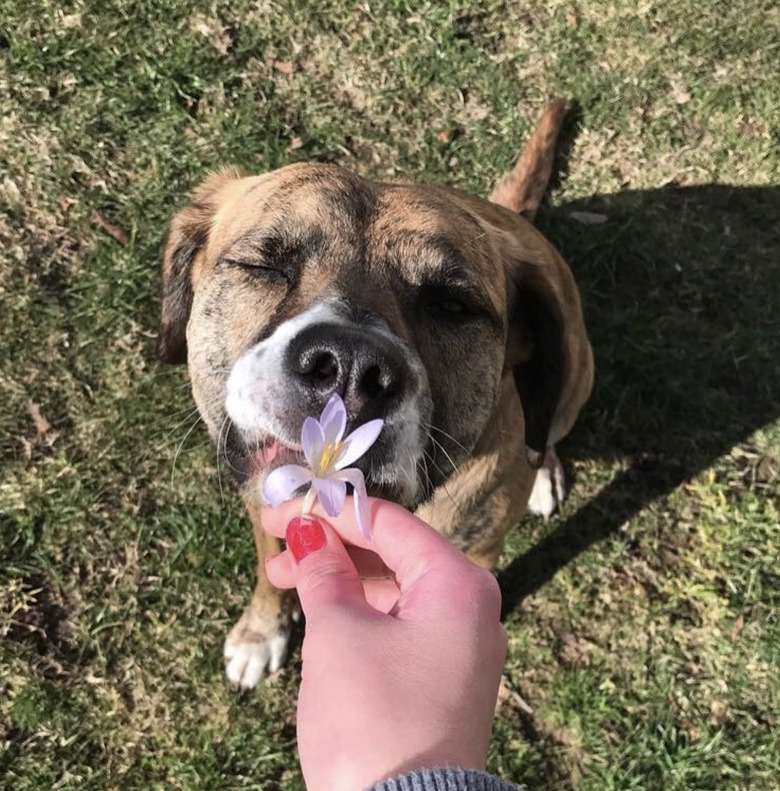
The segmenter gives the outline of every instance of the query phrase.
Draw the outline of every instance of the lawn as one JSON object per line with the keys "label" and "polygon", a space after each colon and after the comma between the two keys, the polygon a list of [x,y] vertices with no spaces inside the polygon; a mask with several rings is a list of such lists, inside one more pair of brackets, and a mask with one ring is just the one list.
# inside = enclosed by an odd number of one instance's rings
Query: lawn
{"label": "lawn", "polygon": [[561,513],[546,523],[529,515],[512,533],[500,571],[511,648],[489,761],[490,770],[531,789],[776,791],[780,779],[780,297],[780,9],[769,1],[486,0],[482,2],[185,2],[181,0],[0,1],[0,789],[301,789],[294,728],[299,649],[285,668],[252,694],[236,695],[223,678],[221,648],[226,631],[239,614],[253,582],[254,545],[238,499],[195,416],[184,370],[154,361],[159,259],[167,221],[207,171],[228,163],[260,172],[299,160],[334,161],[371,176],[447,182],[485,195],[513,159],[550,95],[572,101],[556,181],[538,222],[566,255],[580,284],[597,362],[597,389],[562,451],[573,490]]}

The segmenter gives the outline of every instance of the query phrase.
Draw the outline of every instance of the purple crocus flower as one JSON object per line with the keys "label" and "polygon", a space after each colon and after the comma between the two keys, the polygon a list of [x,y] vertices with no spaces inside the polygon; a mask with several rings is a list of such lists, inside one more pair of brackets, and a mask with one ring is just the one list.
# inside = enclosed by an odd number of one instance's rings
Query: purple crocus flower
{"label": "purple crocus flower", "polygon": [[343,508],[346,496],[346,483],[353,485],[356,517],[361,532],[368,538],[370,534],[370,519],[363,471],[347,466],[357,460],[374,444],[384,425],[384,420],[377,419],[364,423],[343,439],[347,418],[346,406],[339,394],[334,394],[327,403],[319,419],[308,417],[302,425],[301,444],[308,467],[292,464],[282,466],[269,473],[263,482],[262,489],[265,499],[274,507],[291,498],[297,490],[308,483],[310,488],[304,501],[303,512],[308,513],[316,495],[328,516],[337,516]]}

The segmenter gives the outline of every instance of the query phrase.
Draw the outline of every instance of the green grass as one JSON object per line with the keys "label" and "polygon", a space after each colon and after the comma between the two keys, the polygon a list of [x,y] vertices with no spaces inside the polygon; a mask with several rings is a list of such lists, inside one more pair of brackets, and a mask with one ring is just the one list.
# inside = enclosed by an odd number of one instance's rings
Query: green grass
{"label": "green grass", "polygon": [[[574,490],[562,513],[546,524],[530,516],[512,533],[501,574],[510,640],[506,699],[497,716],[489,769],[530,788],[775,790],[780,776],[780,477],[780,100],[776,77],[780,15],[772,2],[508,2],[248,3],[118,0],[112,3],[0,0],[0,787],[11,789],[300,789],[293,738],[298,656],[274,679],[252,694],[236,696],[222,678],[221,643],[253,584],[253,544],[234,491],[222,481],[204,431],[194,420],[185,372],[154,363],[159,258],[166,222],[208,170],[233,162],[258,172],[304,158],[339,162],[367,175],[447,182],[485,194],[513,159],[549,94],[576,101],[557,185],[539,222],[569,258],[582,289],[598,370],[597,391],[562,449]],[[98,210],[128,231],[125,248],[94,224]],[[604,213],[604,225],[581,225],[569,216],[574,209]],[[39,433],[28,407],[32,401],[51,427]]]}

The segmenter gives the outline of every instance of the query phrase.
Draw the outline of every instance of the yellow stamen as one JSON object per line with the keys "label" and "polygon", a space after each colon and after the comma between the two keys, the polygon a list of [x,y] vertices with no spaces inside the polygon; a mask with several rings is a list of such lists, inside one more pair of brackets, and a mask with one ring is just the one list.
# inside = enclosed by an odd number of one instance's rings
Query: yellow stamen
{"label": "yellow stamen", "polygon": [[319,460],[318,471],[321,473],[326,472],[329,468],[332,462],[337,458],[343,444],[342,442],[336,442],[326,446],[323,451]]}

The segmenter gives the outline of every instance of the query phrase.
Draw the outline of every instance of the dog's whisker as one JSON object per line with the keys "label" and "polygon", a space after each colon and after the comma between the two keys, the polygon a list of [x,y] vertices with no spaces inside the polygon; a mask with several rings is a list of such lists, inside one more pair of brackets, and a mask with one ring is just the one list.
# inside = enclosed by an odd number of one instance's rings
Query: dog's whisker
{"label": "dog's whisker", "polygon": [[173,444],[177,438],[172,436],[181,426],[194,419],[196,425],[199,419],[198,408],[191,408],[187,410],[187,415],[182,419],[171,429],[164,434],[161,441],[155,445],[151,445],[139,456],[140,460],[147,461]]}
{"label": "dog's whisker", "polygon": [[231,471],[235,473],[240,476],[243,475],[243,471],[235,466],[230,460],[227,456],[226,453],[222,453],[219,457],[219,461],[223,464]]}
{"label": "dog's whisker", "polygon": [[399,465],[401,471],[408,482],[412,490],[416,490],[416,482],[415,477],[411,471],[416,470],[416,466],[413,453],[409,450],[408,457],[410,464],[408,470],[405,464]]}
{"label": "dog's whisker", "polygon": [[[218,434],[217,443],[217,452],[218,470],[220,463],[224,463],[228,469],[237,474],[242,475],[243,471],[233,465],[227,453],[227,443],[229,431],[230,421],[229,415],[225,415]],[[223,431],[224,433],[224,441],[223,438]]]}
{"label": "dog's whisker", "polygon": [[424,490],[426,497],[430,496],[432,489],[425,451],[423,450],[419,461],[422,462],[422,470],[424,486]]}
{"label": "dog's whisker", "polygon": [[165,421],[175,418],[184,413],[190,413],[195,410],[197,410],[197,406],[192,406],[194,405],[190,404],[189,405],[180,409],[167,412],[164,416]]}
{"label": "dog's whisker", "polygon": [[[181,409],[172,411],[164,416],[166,420],[170,419],[174,419],[179,415],[186,411],[192,411],[197,410],[201,407],[189,405]],[[225,398],[221,393],[213,396],[205,401],[202,405],[206,408],[209,408],[221,402]]]}
{"label": "dog's whisker", "polygon": [[432,456],[430,457],[430,461],[442,477],[442,482],[438,485],[445,493],[455,507],[457,511],[461,512],[461,508],[456,500],[449,491],[446,485],[447,476],[436,463]]}
{"label": "dog's whisker", "polygon": [[454,443],[467,454],[470,453],[469,449],[467,448],[454,437],[442,429],[438,427],[431,423],[425,423],[424,426],[426,430],[433,430],[438,432],[448,439]]}
{"label": "dog's whisker", "polygon": [[224,509],[225,505],[225,498],[221,472],[221,465],[220,460],[222,452],[221,447],[223,440],[223,432],[225,437],[225,444],[227,441],[227,433],[224,431],[229,424],[229,416],[226,414],[220,427],[217,439],[217,467],[218,483],[220,491],[221,504]]}
{"label": "dog's whisker", "polygon": [[[165,422],[176,419],[181,415],[186,413],[188,415],[198,411],[198,406],[190,405],[178,410],[173,411],[164,415],[162,420]],[[174,430],[176,427],[174,425]]]}
{"label": "dog's whisker", "polygon": [[[200,419],[200,408],[196,406],[174,412],[167,416],[167,419],[175,419],[179,415],[186,411],[187,414],[181,419],[171,428],[165,432],[160,443],[153,448],[151,452],[158,453],[162,451],[175,441],[175,437],[171,439],[171,435],[175,434],[182,426],[186,424],[194,417],[196,424]],[[223,396],[219,395],[206,402],[206,406],[209,407],[221,402]]]}
{"label": "dog's whisker", "polygon": [[153,452],[158,453],[162,451],[176,441],[176,437],[171,438],[181,427],[194,419],[196,426],[200,419],[199,410],[197,408],[190,410],[186,416],[182,419],[172,428],[165,433],[160,443],[153,448]]}
{"label": "dog's whisker", "polygon": [[175,479],[175,467],[181,451],[187,439],[195,428],[202,420],[199,414],[196,419],[186,433],[180,442],[177,448],[172,462],[171,471],[171,483],[173,486]]}
{"label": "dog's whisker", "polygon": [[[431,456],[431,461],[443,479],[440,485],[443,490],[455,507],[459,513],[462,509],[456,500],[449,491],[446,484],[449,476],[438,466],[433,456]],[[426,432],[426,436],[432,443],[435,449],[440,448],[449,461],[452,466],[452,472],[454,472],[457,468],[449,455],[443,447],[433,437],[430,432]]]}
{"label": "dog's whisker", "polygon": [[[445,473],[435,460],[435,455],[429,453],[428,456],[429,459],[436,470],[442,477],[445,482],[449,475],[448,473]],[[435,441],[431,440],[434,444],[434,451],[436,448]]]}
{"label": "dog's whisker", "polygon": [[[179,423],[176,428],[169,431],[161,441],[149,451],[150,455],[162,453],[176,444],[182,444],[186,438],[202,420],[200,414],[195,412]],[[183,426],[187,426],[184,433],[184,437],[180,439],[180,433],[179,429]]]}
{"label": "dog's whisker", "polygon": [[452,467],[451,473],[457,469],[457,466],[451,457],[442,444],[438,441],[429,433],[427,433],[427,436],[434,448],[434,450],[440,450],[446,458]]}
{"label": "dog's whisker", "polygon": [[402,468],[404,473],[412,488],[414,488],[416,483],[416,476],[413,474],[417,467],[414,455],[410,450],[409,454],[409,468]]}

